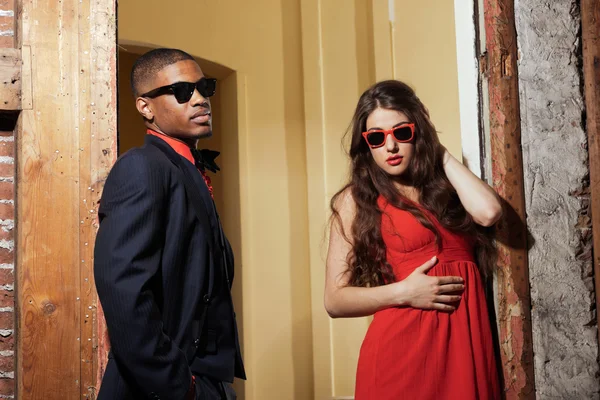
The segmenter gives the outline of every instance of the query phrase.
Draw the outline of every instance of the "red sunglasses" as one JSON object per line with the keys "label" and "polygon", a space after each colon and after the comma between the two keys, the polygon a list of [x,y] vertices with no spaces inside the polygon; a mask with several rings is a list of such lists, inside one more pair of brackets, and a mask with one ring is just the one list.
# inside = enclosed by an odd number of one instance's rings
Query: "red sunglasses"
{"label": "red sunglasses", "polygon": [[385,144],[388,135],[392,134],[395,140],[400,143],[404,143],[412,141],[414,137],[414,132],[415,124],[410,123],[398,126],[388,130],[376,130],[364,132],[362,134],[368,145],[372,148],[377,148],[382,146]]}

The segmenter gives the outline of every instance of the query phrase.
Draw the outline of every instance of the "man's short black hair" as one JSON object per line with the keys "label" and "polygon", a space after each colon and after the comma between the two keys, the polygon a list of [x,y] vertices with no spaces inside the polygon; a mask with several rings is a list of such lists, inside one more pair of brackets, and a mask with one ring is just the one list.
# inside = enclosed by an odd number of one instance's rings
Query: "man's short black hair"
{"label": "man's short black hair", "polygon": [[138,58],[134,64],[131,73],[131,89],[135,98],[142,94],[140,91],[144,83],[155,75],[161,70],[167,66],[183,60],[196,60],[191,55],[179,49],[161,48],[157,48],[147,52]]}

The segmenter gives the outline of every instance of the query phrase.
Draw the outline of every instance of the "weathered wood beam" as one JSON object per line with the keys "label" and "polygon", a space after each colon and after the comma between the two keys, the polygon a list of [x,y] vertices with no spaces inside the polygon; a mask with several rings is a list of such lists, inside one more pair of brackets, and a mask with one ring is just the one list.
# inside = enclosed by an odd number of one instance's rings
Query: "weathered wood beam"
{"label": "weathered wood beam", "polygon": [[[593,238],[593,259],[595,274],[596,314],[600,309],[600,186],[600,2],[596,0],[581,0],[581,4],[583,59],[584,89],[586,112],[586,125],[588,137],[589,166],[590,170],[591,213]],[[600,330],[598,330],[599,340],[600,344]]]}
{"label": "weathered wood beam", "polygon": [[505,202],[505,211],[503,219],[498,226],[499,249],[498,270],[498,322],[500,330],[500,348],[506,399],[535,399],[529,282],[524,188],[517,65],[517,44],[513,0],[484,0],[484,16],[486,39],[489,97],[489,112],[493,186]]}
{"label": "weathered wood beam", "polygon": [[[93,230],[86,233],[90,240],[94,239],[98,226],[97,209],[104,184],[109,172],[117,158],[117,71],[117,0],[92,0],[90,14],[90,46],[93,51],[88,59],[90,76],[89,81],[91,85],[91,122],[90,151],[89,180],[91,184],[88,192],[95,212],[93,220]],[[94,380],[95,391],[99,389],[108,359],[109,343],[106,325],[100,303],[97,298],[95,287],[89,297],[97,307],[94,316]],[[93,255],[90,246],[87,250],[91,260]]]}
{"label": "weathered wood beam", "polygon": [[20,116],[15,140],[18,148],[17,167],[17,259],[16,272],[19,297],[18,309],[17,378],[19,400],[45,398],[78,399],[95,399],[106,353],[99,350],[105,330],[101,317],[97,313],[97,299],[93,278],[93,249],[97,223],[97,205],[108,171],[116,159],[116,0],[62,0],[60,7],[38,7],[35,0],[19,0],[17,28],[23,63],[32,65],[24,69]]}
{"label": "weathered wood beam", "polygon": [[0,111],[12,111],[21,109],[21,74],[22,62],[20,49],[8,48],[0,48]]}

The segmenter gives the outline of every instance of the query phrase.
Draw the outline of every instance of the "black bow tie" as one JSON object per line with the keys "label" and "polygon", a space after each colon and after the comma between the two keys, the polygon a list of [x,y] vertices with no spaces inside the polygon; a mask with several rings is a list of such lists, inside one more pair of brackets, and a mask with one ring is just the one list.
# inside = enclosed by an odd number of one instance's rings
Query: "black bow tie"
{"label": "black bow tie", "polygon": [[191,151],[194,159],[196,167],[202,170],[208,169],[210,171],[215,173],[221,169],[218,166],[215,162],[215,158],[219,156],[220,152],[207,149],[203,149],[199,150],[191,147]]}

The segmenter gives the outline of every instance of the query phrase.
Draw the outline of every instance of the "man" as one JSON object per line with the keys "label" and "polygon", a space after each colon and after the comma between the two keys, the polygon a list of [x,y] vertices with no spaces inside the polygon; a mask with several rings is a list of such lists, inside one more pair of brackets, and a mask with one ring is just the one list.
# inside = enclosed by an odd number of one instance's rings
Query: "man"
{"label": "man", "polygon": [[245,380],[230,289],[233,276],[233,255],[228,241],[225,237],[212,198],[212,190],[204,169],[218,170],[214,160],[215,152],[196,150],[197,140],[213,135],[209,97],[214,94],[216,82],[205,77],[193,57],[183,51],[172,49],[155,49],[141,56],[132,68],[131,81],[137,108],[148,128],[144,146],[132,150],[120,157],[107,178],[99,208],[100,225],[96,241],[94,271],[97,290],[107,323],[111,351],[98,400],[153,399],[235,399],[235,394],[230,384],[236,376]]}

